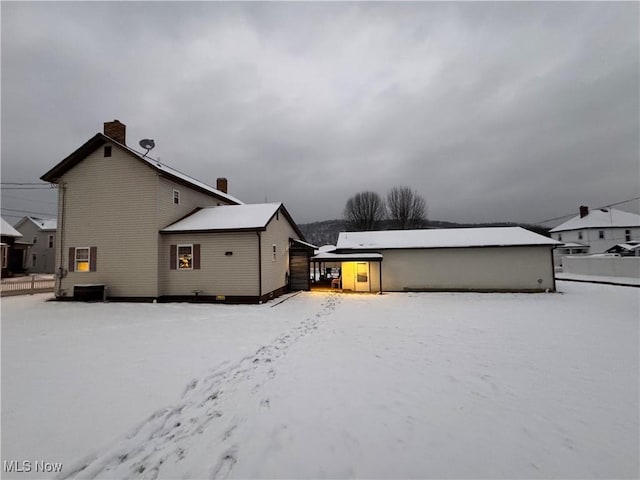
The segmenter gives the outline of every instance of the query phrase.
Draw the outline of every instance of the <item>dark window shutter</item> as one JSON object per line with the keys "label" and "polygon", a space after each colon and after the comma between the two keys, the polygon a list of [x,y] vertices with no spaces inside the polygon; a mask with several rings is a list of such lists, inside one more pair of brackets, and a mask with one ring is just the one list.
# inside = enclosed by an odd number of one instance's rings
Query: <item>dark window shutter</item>
{"label": "dark window shutter", "polygon": [[200,244],[194,244],[193,247],[193,269],[200,269]]}
{"label": "dark window shutter", "polygon": [[75,270],[75,247],[69,247],[68,264],[68,271],[70,272],[74,272]]}
{"label": "dark window shutter", "polygon": [[97,271],[97,248],[96,246],[92,246],[91,248],[90,246],[90,271],[93,272]]}
{"label": "dark window shutter", "polygon": [[176,270],[177,268],[177,245],[170,245],[170,269],[172,270]]}

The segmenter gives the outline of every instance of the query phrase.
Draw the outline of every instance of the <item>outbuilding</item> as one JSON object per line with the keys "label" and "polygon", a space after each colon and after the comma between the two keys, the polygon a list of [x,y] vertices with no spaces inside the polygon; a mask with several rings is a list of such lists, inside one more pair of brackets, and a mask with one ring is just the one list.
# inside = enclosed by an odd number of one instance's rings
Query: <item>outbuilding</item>
{"label": "outbuilding", "polygon": [[[382,291],[469,291],[492,292],[529,292],[556,291],[552,250],[563,243],[519,227],[435,229],[390,231],[340,232],[333,259],[342,262],[342,289],[365,290],[373,292]],[[365,254],[377,254],[375,258],[365,258]],[[352,258],[340,258],[347,254]]]}

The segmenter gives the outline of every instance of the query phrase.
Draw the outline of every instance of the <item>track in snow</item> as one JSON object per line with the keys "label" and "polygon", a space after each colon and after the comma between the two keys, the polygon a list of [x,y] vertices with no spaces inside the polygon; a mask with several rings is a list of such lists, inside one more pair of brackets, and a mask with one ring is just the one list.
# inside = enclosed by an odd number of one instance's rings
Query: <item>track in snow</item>
{"label": "track in snow", "polygon": [[[235,395],[245,398],[253,395],[260,408],[269,408],[269,398],[259,398],[262,387],[277,375],[277,361],[286,354],[290,347],[318,328],[322,317],[332,314],[342,297],[335,293],[329,293],[319,311],[273,341],[235,363],[219,369],[201,379],[194,379],[187,384],[181,398],[175,405],[157,411],[108,449],[89,456],[74,466],[60,478],[85,478],[108,477],[124,478],[137,477],[154,479],[163,476],[192,476],[189,472],[180,470],[179,463],[189,455],[190,450],[201,448],[198,441],[205,436],[216,438],[216,450],[221,450],[212,459],[208,476],[212,479],[227,478],[239,458],[239,446],[233,442],[234,432],[239,425],[247,421],[242,412],[226,411],[223,402]],[[221,420],[231,416],[231,422],[223,425]]]}

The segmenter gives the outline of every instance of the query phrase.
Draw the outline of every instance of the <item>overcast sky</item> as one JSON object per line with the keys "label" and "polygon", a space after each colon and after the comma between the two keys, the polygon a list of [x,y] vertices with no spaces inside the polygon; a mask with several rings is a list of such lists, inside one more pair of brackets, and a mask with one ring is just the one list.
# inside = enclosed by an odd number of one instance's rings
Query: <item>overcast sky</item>
{"label": "overcast sky", "polygon": [[[427,199],[430,219],[469,222],[502,221],[533,222],[573,212],[582,204],[596,207],[640,195],[639,126],[639,3],[616,3],[236,3],[128,2],[2,3],[2,182],[33,182],[101,129],[104,121],[118,119],[127,125],[127,144],[137,148],[138,140],[150,137],[156,141],[153,157],[214,186],[216,177],[227,176],[230,193],[249,203],[283,201],[298,223],[341,217],[346,200],[357,191],[370,190],[383,194],[394,185],[408,185]],[[2,189],[2,213],[12,224],[17,220],[7,208],[56,213],[54,191]],[[618,207],[637,212],[638,201]]]}

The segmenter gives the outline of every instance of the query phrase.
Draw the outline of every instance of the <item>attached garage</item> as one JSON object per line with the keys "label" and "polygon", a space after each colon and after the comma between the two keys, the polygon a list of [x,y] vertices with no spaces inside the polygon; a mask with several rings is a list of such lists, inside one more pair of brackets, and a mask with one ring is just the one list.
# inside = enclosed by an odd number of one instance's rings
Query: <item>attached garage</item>
{"label": "attached garage", "polygon": [[[455,291],[528,292],[555,291],[553,248],[562,244],[556,241],[519,227],[499,227],[495,228],[480,228],[355,232],[341,232],[334,255],[378,253],[382,258],[380,265],[381,290],[371,283],[371,291]],[[343,260],[343,272],[348,272],[347,263]]]}

